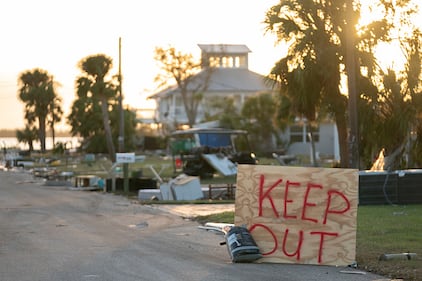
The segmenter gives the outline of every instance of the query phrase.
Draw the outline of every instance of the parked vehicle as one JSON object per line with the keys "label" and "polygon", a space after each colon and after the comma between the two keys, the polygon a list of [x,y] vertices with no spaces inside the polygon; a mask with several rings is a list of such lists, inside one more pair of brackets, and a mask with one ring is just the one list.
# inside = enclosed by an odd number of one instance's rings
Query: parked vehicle
{"label": "parked vehicle", "polygon": [[13,162],[12,166],[26,168],[30,168],[34,166],[35,160],[31,158],[17,158],[19,159],[14,159]]}
{"label": "parked vehicle", "polygon": [[248,136],[247,132],[242,130],[233,130],[218,128],[207,129],[199,128],[193,128],[186,130],[179,130],[172,133],[170,140],[170,147],[173,158],[173,165],[175,173],[179,170],[188,175],[204,177],[212,177],[216,170],[207,161],[204,155],[214,154],[221,158],[226,158],[235,164],[256,164],[257,160],[249,145]]}

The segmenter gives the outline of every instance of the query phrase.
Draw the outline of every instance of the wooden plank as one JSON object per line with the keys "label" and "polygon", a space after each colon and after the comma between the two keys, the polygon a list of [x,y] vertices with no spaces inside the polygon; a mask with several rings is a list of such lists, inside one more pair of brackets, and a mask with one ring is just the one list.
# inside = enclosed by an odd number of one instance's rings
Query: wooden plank
{"label": "wooden plank", "polygon": [[292,263],[330,265],[349,265],[355,262],[356,234],[356,223],[358,199],[358,171],[353,169],[291,167],[256,165],[238,165],[235,206],[235,225],[247,225],[263,255],[261,262]]}

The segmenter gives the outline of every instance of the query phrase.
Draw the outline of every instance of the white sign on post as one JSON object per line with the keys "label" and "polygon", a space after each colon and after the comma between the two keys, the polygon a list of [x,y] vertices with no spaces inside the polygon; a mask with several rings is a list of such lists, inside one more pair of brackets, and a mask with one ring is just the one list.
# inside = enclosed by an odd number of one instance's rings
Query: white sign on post
{"label": "white sign on post", "polygon": [[135,153],[116,153],[116,163],[135,163]]}

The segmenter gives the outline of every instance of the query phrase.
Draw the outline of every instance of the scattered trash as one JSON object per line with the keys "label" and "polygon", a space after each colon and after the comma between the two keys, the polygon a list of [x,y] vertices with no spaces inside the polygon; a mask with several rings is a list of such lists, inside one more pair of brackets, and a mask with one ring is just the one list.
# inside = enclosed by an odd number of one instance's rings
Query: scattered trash
{"label": "scattered trash", "polygon": [[202,158],[212,167],[217,171],[224,176],[235,176],[237,173],[237,166],[226,156],[218,154],[201,154]]}
{"label": "scattered trash", "polygon": [[348,265],[348,267],[355,268],[355,270],[358,266],[357,262],[355,260],[353,263]]}
{"label": "scattered trash", "polygon": [[102,179],[100,177],[93,175],[79,175],[74,178],[74,187],[82,187],[86,188],[90,187],[94,187],[98,189],[102,189],[102,187],[99,187],[99,181],[101,181],[100,185],[104,185],[104,182],[100,180]]}
{"label": "scattered trash", "polygon": [[225,242],[220,243],[223,245],[226,244],[231,258],[232,262],[239,263],[244,263],[253,262],[263,257],[255,241],[250,233],[246,227],[236,226],[224,228],[227,232],[225,235]]}
{"label": "scattered trash", "polygon": [[190,176],[198,176],[201,178],[212,178],[215,173],[219,173],[226,176],[237,174],[237,168],[236,164],[249,164],[253,165],[258,162],[248,142],[248,134],[246,131],[225,129],[221,128],[192,128],[185,130],[178,130],[171,133],[170,140],[170,148],[172,153],[174,173],[180,171]]}
{"label": "scattered trash", "polygon": [[234,225],[235,224],[223,223],[215,223],[209,222],[204,225],[205,226],[200,226],[197,228],[202,229],[209,231],[213,231],[219,234],[226,234],[226,230],[225,232],[224,229],[233,227]]}
{"label": "scattered trash", "polygon": [[272,153],[273,158],[275,158],[281,166],[286,166],[296,161],[298,161],[297,160],[296,156],[292,155],[280,155],[276,153]]}
{"label": "scattered trash", "polygon": [[136,228],[141,229],[139,228],[144,228],[148,227],[149,223],[148,225],[148,222],[140,222],[142,223],[134,224],[129,225],[130,228]]}
{"label": "scattered trash", "polygon": [[379,257],[380,262],[381,261],[394,260],[410,260],[416,258],[417,254],[415,253],[399,253],[395,254],[384,254]]}
{"label": "scattered trash", "polygon": [[95,279],[100,278],[100,276],[95,274],[87,274],[89,275],[85,275],[83,276],[84,280],[93,279],[91,280]]}
{"label": "scattered trash", "polygon": [[208,222],[203,226],[199,226],[198,229],[203,229],[209,231],[213,231],[219,234],[224,234],[225,238],[225,241],[220,243],[220,245],[226,245],[230,255],[232,262],[237,263],[244,263],[256,261],[262,257],[262,255],[255,241],[250,233],[246,227],[240,226],[235,226],[234,224],[224,223],[216,223]]}
{"label": "scattered trash", "polygon": [[[160,189],[162,194],[163,200],[193,200],[200,199],[204,197],[200,184],[199,177],[189,176],[185,174],[182,174],[171,180],[166,184],[160,185]],[[164,190],[166,186],[168,188],[165,190]]]}
{"label": "scattered trash", "polygon": [[128,202],[118,202],[114,203],[116,206],[120,206],[125,207],[130,206],[130,203]]}
{"label": "scattered trash", "polygon": [[71,186],[67,187],[69,189],[67,190],[76,191],[97,191],[101,189],[97,187],[76,187]]}
{"label": "scattered trash", "polygon": [[21,181],[17,181],[16,184],[20,184],[33,183],[37,183],[37,181],[33,180],[25,180]]}
{"label": "scattered trash", "polygon": [[344,270],[342,270],[338,272],[342,273],[347,274],[354,274],[365,275],[366,273],[367,272],[359,271]]}

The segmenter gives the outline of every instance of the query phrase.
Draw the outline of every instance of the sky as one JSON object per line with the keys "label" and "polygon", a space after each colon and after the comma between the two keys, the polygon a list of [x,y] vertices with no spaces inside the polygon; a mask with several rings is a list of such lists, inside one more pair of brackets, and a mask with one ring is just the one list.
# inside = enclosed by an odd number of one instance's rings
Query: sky
{"label": "sky", "polygon": [[24,128],[24,105],[18,98],[18,87],[17,83],[20,73],[37,68],[45,69],[61,86],[57,88],[57,93],[64,100],[62,105],[66,115],[69,114],[71,105],[75,97],[74,82],[81,73],[77,66],[78,62],[88,56],[96,54],[105,54],[113,59],[114,68],[111,72],[117,75],[119,59],[119,38],[121,38],[121,64],[123,83],[124,104],[134,108],[152,108],[154,103],[146,98],[154,93],[157,85],[153,80],[160,71],[153,57],[155,47],[167,47],[172,46],[185,53],[191,53],[199,60],[200,50],[197,44],[246,44],[251,50],[249,57],[249,69],[264,75],[268,74],[274,63],[283,56],[283,47],[275,45],[275,35],[266,34],[263,22],[266,11],[278,0],[215,0],[211,1],[197,0],[156,0],[152,1],[114,0],[15,0],[13,1],[1,1],[0,34],[0,129]]}
{"label": "sky", "polygon": [[[154,48],[172,46],[185,53],[190,53],[199,59],[200,51],[198,44],[245,44],[252,51],[249,55],[249,69],[266,76],[276,61],[285,56],[285,46],[275,44],[277,38],[272,34],[266,34],[263,21],[269,8],[279,2],[278,0],[158,0],[151,1],[114,0],[5,0],[0,2],[0,43],[0,129],[24,128],[24,104],[18,100],[18,77],[22,72],[38,68],[45,70],[61,85],[56,91],[63,101],[62,106],[66,115],[70,114],[70,107],[75,97],[74,82],[81,73],[77,66],[78,62],[91,55],[104,54],[112,58],[114,65],[111,74],[117,74],[119,61],[119,38],[121,38],[121,62],[123,81],[124,104],[134,108],[153,108],[154,102],[146,99],[157,90],[153,79],[160,71],[154,58]],[[380,56],[390,66],[397,57],[390,46],[385,46],[384,55]],[[66,129],[65,119],[58,129]],[[422,28],[420,16],[415,18]],[[372,18],[369,13],[362,18]]]}

